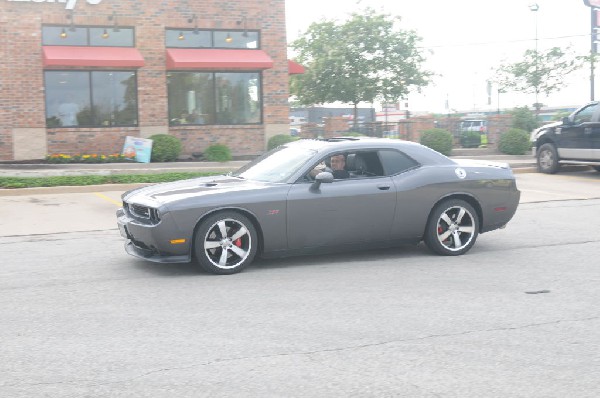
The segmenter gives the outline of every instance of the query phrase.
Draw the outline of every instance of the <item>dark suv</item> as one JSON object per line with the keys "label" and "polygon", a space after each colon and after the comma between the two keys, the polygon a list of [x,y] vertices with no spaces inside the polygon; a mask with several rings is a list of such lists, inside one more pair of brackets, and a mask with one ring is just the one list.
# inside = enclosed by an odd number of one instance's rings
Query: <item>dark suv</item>
{"label": "dark suv", "polygon": [[590,165],[600,172],[600,102],[590,102],[559,122],[545,125],[531,132],[532,151],[537,160],[538,170],[542,172],[552,174],[557,172],[561,164],[575,164]]}

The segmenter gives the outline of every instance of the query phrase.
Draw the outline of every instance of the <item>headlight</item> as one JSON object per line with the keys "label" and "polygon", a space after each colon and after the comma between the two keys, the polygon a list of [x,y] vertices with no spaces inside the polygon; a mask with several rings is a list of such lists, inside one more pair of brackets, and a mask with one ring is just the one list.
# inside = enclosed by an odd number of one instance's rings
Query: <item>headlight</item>
{"label": "headlight", "polygon": [[160,213],[158,209],[150,208],[150,218],[153,222],[157,223],[160,222]]}
{"label": "headlight", "polygon": [[156,225],[160,220],[161,215],[158,209],[137,204],[129,203],[124,202],[123,205],[126,212],[133,217],[141,221],[147,220]]}
{"label": "headlight", "polygon": [[535,142],[537,138],[538,134],[540,130],[540,128],[533,130],[530,135],[530,140],[531,142]]}

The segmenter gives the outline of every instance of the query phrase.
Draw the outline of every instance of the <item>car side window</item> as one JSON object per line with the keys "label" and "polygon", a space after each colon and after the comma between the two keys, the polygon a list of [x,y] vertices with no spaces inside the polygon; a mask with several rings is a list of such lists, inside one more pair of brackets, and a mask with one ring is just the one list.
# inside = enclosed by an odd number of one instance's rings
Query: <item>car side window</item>
{"label": "car side window", "polygon": [[387,176],[395,175],[408,170],[419,166],[419,163],[405,154],[401,152],[393,150],[380,150],[379,155],[380,159],[383,166],[384,174]]}
{"label": "car side window", "polygon": [[309,173],[302,178],[303,181],[314,181],[315,176],[322,171],[326,171],[331,172],[336,180],[354,179],[384,176],[384,170],[377,150],[368,150],[366,151],[336,153],[329,155],[321,160],[318,164],[313,167]]}
{"label": "car side window", "polygon": [[376,151],[362,151],[358,152],[350,153],[346,156],[346,169],[349,173],[351,178],[361,178],[383,176],[383,168]]}
{"label": "car side window", "polygon": [[350,175],[347,170],[346,163],[347,153],[334,153],[320,160],[318,164],[313,167],[309,172],[303,179],[305,181],[314,181],[315,177],[321,172],[325,171],[329,172],[333,175],[334,179],[338,180],[350,178]]}
{"label": "car side window", "polygon": [[597,104],[592,104],[579,111],[574,117],[574,124],[578,124],[586,122],[590,122],[595,111],[597,107]]}

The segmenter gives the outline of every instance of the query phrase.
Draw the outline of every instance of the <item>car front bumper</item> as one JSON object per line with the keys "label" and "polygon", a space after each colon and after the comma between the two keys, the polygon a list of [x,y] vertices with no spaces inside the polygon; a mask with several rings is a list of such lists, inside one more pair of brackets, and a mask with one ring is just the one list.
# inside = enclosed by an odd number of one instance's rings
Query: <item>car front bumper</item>
{"label": "car front bumper", "polygon": [[125,249],[127,253],[133,256],[154,262],[165,263],[183,263],[191,261],[191,234],[183,234],[179,230],[168,213],[156,224],[149,224],[140,222],[127,214],[123,208],[117,209],[117,224],[121,235],[125,240]]}

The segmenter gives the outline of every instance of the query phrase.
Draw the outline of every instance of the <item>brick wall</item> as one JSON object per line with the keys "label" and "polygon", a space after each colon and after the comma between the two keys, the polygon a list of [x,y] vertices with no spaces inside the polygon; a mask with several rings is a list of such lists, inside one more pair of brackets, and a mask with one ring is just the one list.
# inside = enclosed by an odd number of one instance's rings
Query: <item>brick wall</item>
{"label": "brick wall", "polygon": [[[102,0],[100,4],[91,5],[82,0],[76,3],[73,15],[74,25],[111,26],[108,16],[116,11],[119,26],[135,26],[136,46],[145,59],[145,66],[138,70],[138,99],[140,127],[153,127],[166,126],[168,118],[164,36],[165,28],[194,28],[187,20],[195,13],[199,28],[220,29],[240,29],[238,22],[245,16],[247,29],[261,31],[261,48],[274,60],[274,67],[263,72],[263,126],[202,126],[165,128],[167,132],[183,139],[183,156],[202,151],[209,145],[216,142],[229,145],[234,155],[256,155],[264,150],[265,125],[288,124],[288,79],[284,0],[183,1],[179,0]],[[10,2],[3,0],[0,4],[0,97],[0,161],[13,160],[11,131],[15,128],[45,128],[45,107],[41,42],[41,24],[69,24],[64,3]],[[120,153],[125,135],[140,136],[140,128],[78,128],[68,129],[47,129],[48,153]]]}
{"label": "brick wall", "polygon": [[339,136],[343,136],[345,132],[349,131],[349,119],[344,117],[329,117],[324,119],[325,123],[324,128],[324,133],[323,138],[329,138]]}

